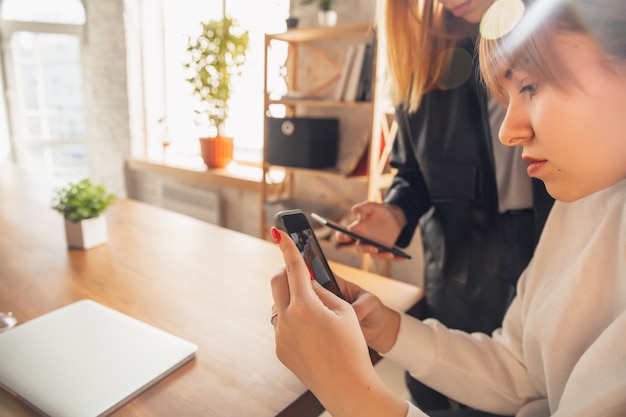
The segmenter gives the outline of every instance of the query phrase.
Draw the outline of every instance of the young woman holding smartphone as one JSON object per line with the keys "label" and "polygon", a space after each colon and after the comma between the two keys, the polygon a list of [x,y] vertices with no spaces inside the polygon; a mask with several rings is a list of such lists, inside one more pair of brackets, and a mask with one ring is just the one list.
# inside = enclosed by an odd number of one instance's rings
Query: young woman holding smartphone
{"label": "young woman holding smartphone", "polygon": [[[490,335],[453,330],[432,319],[421,321],[385,307],[376,297],[338,278],[347,302],[311,283],[300,254],[289,238],[277,231],[275,237],[284,256],[286,269],[272,277],[271,283],[277,316],[274,321],[278,357],[307,385],[333,416],[425,416],[417,407],[396,397],[381,381],[370,363],[367,346],[400,363],[417,379],[456,400],[489,413],[523,416],[620,416],[626,414],[626,278],[626,119],[622,113],[626,105],[626,3],[620,0],[527,0],[521,20],[502,38],[481,41],[481,68],[487,83],[507,109],[499,138],[506,146],[520,146],[529,176],[542,180],[556,201],[531,261],[519,280],[516,296],[506,313],[502,326]],[[494,5],[506,5],[509,13],[512,0],[498,0]],[[503,16],[495,11],[485,15],[497,19]]]}

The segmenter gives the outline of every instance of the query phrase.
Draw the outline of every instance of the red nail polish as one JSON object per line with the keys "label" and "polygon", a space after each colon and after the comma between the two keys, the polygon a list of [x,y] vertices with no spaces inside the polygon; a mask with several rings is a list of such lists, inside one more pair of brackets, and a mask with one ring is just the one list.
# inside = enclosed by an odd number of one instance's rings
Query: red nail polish
{"label": "red nail polish", "polygon": [[310,275],[310,280],[313,281],[315,280],[314,276],[312,272],[308,266],[307,267],[308,271]]}
{"label": "red nail polish", "polygon": [[274,227],[271,228],[271,233],[274,240],[277,244],[279,244],[281,240],[281,236],[278,230]]}

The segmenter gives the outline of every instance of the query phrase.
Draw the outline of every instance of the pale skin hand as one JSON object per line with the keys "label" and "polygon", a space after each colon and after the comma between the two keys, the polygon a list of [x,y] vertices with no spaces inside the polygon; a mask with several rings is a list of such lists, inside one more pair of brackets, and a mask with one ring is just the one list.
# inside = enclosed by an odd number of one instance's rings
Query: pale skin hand
{"label": "pale skin hand", "polygon": [[[408,405],[391,392],[380,380],[371,363],[364,334],[377,344],[393,346],[400,320],[398,314],[387,309],[379,301],[356,286],[340,281],[347,299],[357,298],[354,307],[312,281],[300,253],[291,239],[281,231],[279,247],[283,253],[285,268],[271,278],[272,293],[278,315],[274,320],[277,356],[316,396],[334,417],[351,416],[406,416]],[[388,321],[393,329],[394,317],[397,321],[394,333],[384,329]],[[362,333],[357,314],[362,315],[365,329]]]}
{"label": "pale skin hand", "polygon": [[[371,238],[389,246],[394,244],[406,222],[403,212],[396,206],[365,201],[352,207],[351,212],[357,219],[347,227],[348,229],[355,232]],[[357,251],[361,253],[370,253],[374,258],[383,259],[392,259],[401,261],[405,258],[395,257],[391,252],[381,252],[375,247],[357,242]],[[339,242],[349,243],[355,240],[353,238],[340,232],[336,232],[335,236]]]}
{"label": "pale skin hand", "polygon": [[400,324],[400,316],[396,311],[387,307],[375,296],[365,291],[356,285],[339,277],[336,277],[339,286],[346,299],[350,301],[359,321],[362,333],[369,347],[380,353],[385,354],[392,348],[395,343]]}

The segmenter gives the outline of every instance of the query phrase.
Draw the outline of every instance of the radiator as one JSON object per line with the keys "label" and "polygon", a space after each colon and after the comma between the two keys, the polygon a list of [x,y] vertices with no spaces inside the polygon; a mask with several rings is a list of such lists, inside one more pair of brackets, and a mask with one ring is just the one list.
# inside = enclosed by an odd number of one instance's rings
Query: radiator
{"label": "radiator", "polygon": [[222,225],[221,218],[221,204],[219,194],[216,192],[194,188],[178,184],[164,184],[162,190],[162,207],[201,220],[218,225]]}

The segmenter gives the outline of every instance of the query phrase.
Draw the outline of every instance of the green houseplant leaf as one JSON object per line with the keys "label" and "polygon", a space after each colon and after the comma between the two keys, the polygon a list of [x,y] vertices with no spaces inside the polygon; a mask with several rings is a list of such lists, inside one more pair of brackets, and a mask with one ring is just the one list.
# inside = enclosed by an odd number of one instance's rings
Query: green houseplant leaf
{"label": "green houseplant leaf", "polygon": [[206,114],[210,126],[216,127],[219,136],[229,113],[229,101],[231,96],[232,82],[233,77],[240,75],[241,67],[245,64],[249,40],[249,31],[241,29],[237,22],[232,18],[225,16],[221,19],[201,23],[202,29],[198,37],[189,37],[187,50],[190,58],[184,66],[189,72],[190,76],[186,79],[193,88],[192,93],[200,99],[201,107],[196,113],[201,114]]}
{"label": "green houseplant leaf", "polygon": [[65,219],[72,222],[76,222],[100,216],[110,205],[114,201],[115,195],[107,192],[104,186],[94,184],[88,179],[84,179],[77,183],[69,183],[66,187],[56,190],[51,205],[53,209],[62,214]]}

